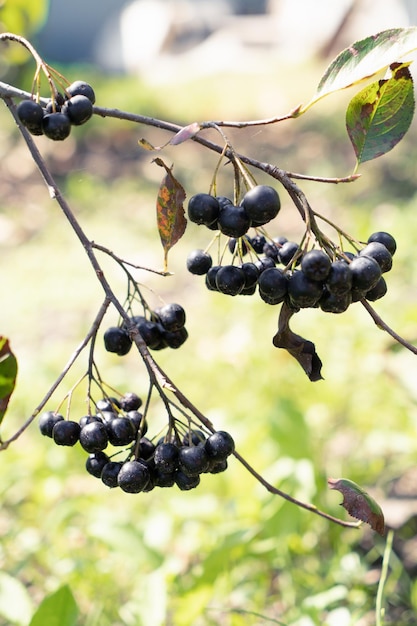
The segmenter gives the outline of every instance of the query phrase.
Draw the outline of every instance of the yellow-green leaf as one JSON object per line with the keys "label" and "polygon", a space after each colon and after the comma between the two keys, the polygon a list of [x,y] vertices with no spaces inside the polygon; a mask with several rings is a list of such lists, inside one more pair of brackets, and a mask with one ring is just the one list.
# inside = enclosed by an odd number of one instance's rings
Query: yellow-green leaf
{"label": "yellow-green leaf", "polygon": [[356,42],[341,52],[328,67],[319,83],[317,90],[311,101],[300,110],[300,114],[304,112],[323,97],[340,90],[347,88],[373,76],[385,70],[393,63],[399,61],[412,52],[417,49],[417,26],[408,28],[401,28],[389,29]]}
{"label": "yellow-green leaf", "polygon": [[168,252],[179,240],[185,232],[187,222],[183,206],[186,195],[184,189],[177,179],[173,176],[172,169],[165,164],[162,159],[158,158],[153,161],[165,169],[166,173],[159,188],[157,199],[157,224],[160,237],[164,252],[164,272],[168,269],[167,265]]}
{"label": "yellow-green leaf", "polygon": [[376,81],[362,90],[351,100],[346,113],[346,127],[357,158],[357,165],[366,161],[379,157],[391,150],[403,138],[409,127],[413,117],[415,105],[413,81],[407,63],[403,64],[396,63],[391,65],[391,76],[387,79]]}

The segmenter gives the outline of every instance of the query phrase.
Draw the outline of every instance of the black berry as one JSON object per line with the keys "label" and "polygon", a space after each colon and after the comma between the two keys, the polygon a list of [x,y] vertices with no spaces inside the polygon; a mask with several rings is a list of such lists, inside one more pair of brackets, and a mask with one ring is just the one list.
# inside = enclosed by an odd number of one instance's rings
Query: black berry
{"label": "black berry", "polygon": [[368,239],[368,243],[377,242],[381,243],[385,246],[392,256],[394,255],[397,247],[396,241],[392,235],[386,232],[382,231],[378,231],[370,235]]}
{"label": "black berry", "polygon": [[93,105],[95,102],[95,93],[91,85],[84,81],[79,80],[74,82],[68,87],[67,87],[66,91],[70,96],[74,96],[81,95],[87,97]]}
{"label": "black berry", "polygon": [[118,327],[111,327],[105,331],[104,336],[104,341],[105,349],[109,352],[115,353],[120,356],[126,355],[130,351],[132,344],[132,342],[127,331],[122,328]]}
{"label": "black berry", "polygon": [[206,471],[209,466],[209,457],[203,443],[199,445],[189,446],[184,446],[179,449],[179,462],[181,471],[188,476],[196,476]]}
{"label": "black berry", "polygon": [[74,421],[68,420],[63,420],[57,422],[53,428],[52,432],[52,436],[54,441],[57,445],[68,446],[73,446],[79,441],[80,431],[81,429],[79,423]]}
{"label": "black berry", "polygon": [[230,434],[224,431],[216,431],[207,438],[204,445],[208,456],[216,461],[222,461],[224,460],[233,453],[235,446],[234,441]]}
{"label": "black berry", "polygon": [[39,428],[42,435],[52,438],[52,432],[54,427],[57,422],[65,420],[61,414],[56,413],[52,411],[48,411],[43,413],[42,413],[39,419]]}
{"label": "black berry", "polygon": [[292,305],[301,308],[315,307],[323,292],[323,284],[314,280],[312,280],[305,275],[303,271],[295,270],[290,277],[288,283],[288,292]]}
{"label": "black berry", "polygon": [[301,261],[301,269],[308,278],[315,281],[324,281],[328,277],[331,266],[331,260],[325,252],[317,249],[313,249],[304,254]]}
{"label": "black berry", "polygon": [[219,269],[216,275],[216,282],[217,290],[225,294],[233,296],[238,295],[242,290],[245,284],[245,275],[242,269],[236,266],[230,265],[225,265]]}
{"label": "black berry", "polygon": [[93,116],[93,106],[90,100],[85,95],[75,95],[68,100],[62,108],[61,112],[66,114],[70,120],[71,124],[76,126],[81,125],[88,121]]}
{"label": "black berry", "polygon": [[173,331],[177,331],[184,327],[186,319],[186,315],[184,310],[182,306],[176,303],[171,303],[163,306],[155,310],[155,313],[159,319],[165,330],[173,332]]}
{"label": "black berry", "polygon": [[126,417],[117,417],[106,424],[109,442],[115,446],[123,446],[132,442],[136,435],[136,430],[131,420]]}
{"label": "black berry", "polygon": [[275,267],[264,270],[261,274],[258,279],[259,293],[262,299],[269,304],[277,304],[283,301],[288,291],[288,280],[285,274],[279,269]]}
{"label": "black berry", "polygon": [[120,462],[110,461],[105,464],[103,468],[102,467],[101,479],[104,484],[110,488],[114,488],[118,486],[118,475],[121,469],[123,464]]}
{"label": "black berry", "polygon": [[175,444],[168,442],[163,442],[158,444],[155,450],[154,456],[155,466],[158,470],[164,473],[169,473],[174,472],[178,468],[179,460],[178,461],[179,452],[177,447]]}
{"label": "black berry", "polygon": [[370,257],[364,255],[362,256],[358,256],[353,259],[350,264],[350,268],[352,275],[352,289],[368,291],[373,288],[381,277],[381,269],[377,261]]}
{"label": "black berry", "polygon": [[209,194],[199,193],[190,198],[188,205],[188,216],[191,222],[201,225],[211,225],[217,221],[220,211],[220,205],[217,199]]}
{"label": "black berry", "polygon": [[132,460],[134,461],[128,461],[123,464],[117,476],[117,482],[119,487],[124,491],[130,493],[138,493],[143,491],[149,481],[149,471],[145,464],[144,464],[139,461]]}
{"label": "black berry", "polygon": [[277,216],[281,206],[279,195],[274,188],[264,185],[260,185],[253,188],[246,193],[241,203],[253,224],[257,226],[263,225],[267,223]]}
{"label": "black berry", "polygon": [[392,255],[385,246],[385,245],[379,242],[374,241],[369,243],[360,251],[359,256],[368,256],[376,260],[381,269],[381,272],[384,273],[390,271],[392,267]]}
{"label": "black berry", "polygon": [[69,117],[63,113],[59,112],[44,115],[42,122],[42,129],[45,136],[55,141],[61,141],[67,138],[71,131],[71,123]]}
{"label": "black berry", "polygon": [[212,258],[210,254],[200,249],[196,249],[189,253],[186,262],[186,266],[188,271],[193,274],[198,275],[205,275],[212,265]]}
{"label": "black berry", "polygon": [[218,219],[218,227],[221,232],[226,235],[233,238],[239,238],[246,234],[251,225],[251,221],[243,206],[226,205],[220,212]]}
{"label": "black berry", "polygon": [[43,135],[42,121],[44,116],[44,110],[40,104],[32,100],[22,100],[17,107],[17,115],[22,123],[32,135]]}
{"label": "black berry", "polygon": [[88,473],[97,478],[100,478],[104,467],[109,461],[109,457],[105,453],[100,451],[89,455],[86,462],[86,469]]}
{"label": "black berry", "polygon": [[286,266],[290,264],[293,260],[295,256],[299,253],[299,247],[297,243],[288,241],[283,244],[279,250],[279,259],[282,264]]}
{"label": "black berry", "polygon": [[84,450],[90,453],[101,451],[107,447],[109,439],[106,426],[101,422],[96,421],[85,425],[81,429],[79,437],[80,443]]}
{"label": "black berry", "polygon": [[119,402],[121,407],[125,412],[134,411],[138,410],[142,405],[142,400],[136,393],[130,392],[126,392],[121,398]]}

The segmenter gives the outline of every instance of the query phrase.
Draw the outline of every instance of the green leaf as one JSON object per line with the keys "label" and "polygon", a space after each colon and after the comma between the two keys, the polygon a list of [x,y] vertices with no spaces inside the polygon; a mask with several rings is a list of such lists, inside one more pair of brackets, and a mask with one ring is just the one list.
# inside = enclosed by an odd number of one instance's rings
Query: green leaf
{"label": "green leaf", "polygon": [[17,371],[17,361],[10,348],[8,339],[0,335],[0,425],[4,417],[10,398],[15,386]]}
{"label": "green leaf", "polygon": [[79,610],[72,593],[68,585],[64,585],[56,591],[44,598],[33,616],[29,626],[75,626],[78,616]]}
{"label": "green leaf", "polygon": [[329,478],[328,481],[329,488],[340,491],[344,498],[342,504],[349,514],[357,519],[369,524],[371,528],[383,536],[385,531],[385,524],[383,512],[379,505],[369,494],[353,481],[344,478],[338,479]]}
{"label": "green leaf", "polygon": [[302,108],[299,113],[301,114],[322,98],[332,93],[349,87],[373,76],[385,70],[393,63],[398,61],[408,54],[417,49],[417,26],[408,28],[398,28],[386,30],[356,42],[341,52],[329,66],[320,81],[316,92],[309,104]]}
{"label": "green leaf", "polygon": [[25,586],[17,579],[4,572],[0,572],[0,616],[6,619],[8,623],[24,626],[28,624],[32,611],[32,603],[28,592]]}
{"label": "green leaf", "polygon": [[187,222],[183,206],[186,195],[184,189],[177,179],[173,176],[172,171],[160,158],[156,158],[154,162],[165,169],[166,173],[158,192],[157,201],[157,221],[158,229],[164,252],[164,270],[167,271],[167,259],[169,250],[179,241],[185,231]]}
{"label": "green leaf", "polygon": [[391,73],[390,78],[375,82],[363,89],[351,101],[346,112],[346,127],[357,158],[357,166],[361,163],[379,157],[391,150],[402,139],[409,128],[413,117],[415,105],[413,81],[407,64],[394,64],[390,65]]}

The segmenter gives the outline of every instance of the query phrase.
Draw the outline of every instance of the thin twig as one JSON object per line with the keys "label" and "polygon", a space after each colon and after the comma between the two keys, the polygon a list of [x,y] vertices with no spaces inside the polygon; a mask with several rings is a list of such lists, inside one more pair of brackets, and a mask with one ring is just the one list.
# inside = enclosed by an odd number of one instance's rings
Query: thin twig
{"label": "thin twig", "polygon": [[91,339],[95,336],[110,303],[110,299],[106,297],[97,314],[89,331],[83,340],[71,356],[60,375],[55,381],[44,397],[35,409],[32,414],[20,428],[11,437],[0,444],[0,451],[7,449],[12,442],[18,439],[29,426],[44,407],[70,370],[81,353],[88,344]]}

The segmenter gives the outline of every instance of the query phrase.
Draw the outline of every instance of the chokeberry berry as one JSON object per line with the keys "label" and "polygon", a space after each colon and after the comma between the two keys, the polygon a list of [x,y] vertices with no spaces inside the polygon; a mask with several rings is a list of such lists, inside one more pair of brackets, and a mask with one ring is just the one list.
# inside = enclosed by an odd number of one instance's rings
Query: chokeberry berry
{"label": "chokeberry berry", "polygon": [[234,441],[230,434],[224,431],[216,431],[207,438],[204,445],[206,451],[209,457],[217,462],[224,460],[233,453],[235,446]]}
{"label": "chokeberry berry", "polygon": [[132,411],[137,411],[142,405],[142,400],[136,393],[130,392],[126,392],[120,399],[119,404],[120,402],[120,407],[123,411],[127,412]]}
{"label": "chokeberry berry", "polygon": [[205,225],[207,226],[217,222],[220,211],[220,205],[218,200],[212,195],[204,193],[198,193],[191,197],[188,204],[188,216],[191,222],[201,225]]}
{"label": "chokeberry berry", "polygon": [[245,278],[244,289],[249,289],[256,286],[259,275],[259,270],[255,264],[251,262],[246,262],[241,265],[241,270],[243,271]]}
{"label": "chokeberry berry", "polygon": [[207,288],[212,291],[218,291],[216,281],[216,277],[218,272],[221,268],[221,266],[212,266],[208,271],[205,278],[205,283]]}
{"label": "chokeberry berry", "polygon": [[202,275],[206,274],[212,265],[212,258],[210,254],[201,249],[197,249],[190,252],[187,258],[186,263],[187,270],[191,273],[195,275]]}
{"label": "chokeberry berry", "polygon": [[79,436],[80,443],[83,449],[90,453],[101,451],[107,447],[109,439],[106,426],[102,422],[97,421],[91,422],[82,427]]}
{"label": "chokeberry berry", "polygon": [[96,405],[96,409],[100,411],[112,411],[114,412],[121,408],[120,401],[116,397],[112,397],[108,396],[97,401]]}
{"label": "chokeberry berry", "polygon": [[44,115],[42,122],[42,129],[45,136],[55,141],[61,141],[67,138],[71,131],[71,123],[69,117],[63,113],[59,112]]}
{"label": "chokeberry berry", "polygon": [[169,303],[159,308],[155,309],[154,313],[156,314],[165,330],[173,332],[179,330],[184,327],[186,319],[186,315],[184,310],[182,306],[176,303]]}
{"label": "chokeberry berry", "polygon": [[288,293],[293,306],[301,308],[315,307],[323,293],[323,283],[313,280],[312,280],[305,275],[303,271],[299,270],[295,270],[290,277],[288,283]]}
{"label": "chokeberry berry", "polygon": [[180,470],[174,473],[174,480],[178,487],[182,491],[187,491],[195,488],[199,485],[200,481],[200,475],[195,475],[191,476]]}
{"label": "chokeberry berry", "polygon": [[140,458],[146,460],[150,459],[153,455],[155,450],[155,446],[153,442],[152,442],[146,437],[141,437],[139,441],[139,447],[138,449]]}
{"label": "chokeberry berry", "polygon": [[374,241],[369,243],[360,251],[359,256],[368,256],[376,260],[381,269],[381,272],[384,273],[390,271],[392,267],[392,255],[385,246],[385,245],[379,242]]}
{"label": "chokeberry berry", "polygon": [[120,327],[111,327],[106,330],[103,337],[104,341],[105,348],[108,352],[115,353],[119,356],[125,355],[130,351],[132,344],[132,340],[131,340],[127,331]]}
{"label": "chokeberry berry", "polygon": [[216,282],[217,290],[225,294],[233,296],[238,295],[242,290],[245,284],[245,275],[242,269],[236,266],[230,265],[225,265],[219,269],[216,275]]}
{"label": "chokeberry berry", "polygon": [[50,411],[46,411],[40,415],[39,420],[39,429],[42,435],[52,438],[52,432],[54,427],[57,422],[65,420],[61,414]]}
{"label": "chokeberry berry", "polygon": [[88,98],[93,105],[96,99],[94,90],[90,84],[84,81],[78,80],[72,83],[68,88],[67,86],[66,92],[71,96],[75,96],[80,95],[84,96]]}
{"label": "chokeberry berry", "polygon": [[166,346],[163,340],[163,327],[158,323],[151,321],[145,320],[138,324],[137,328],[144,341],[149,348],[154,350],[159,349]]}
{"label": "chokeberry berry", "polygon": [[104,484],[110,488],[116,488],[118,485],[118,475],[122,467],[122,462],[109,461],[103,466],[101,474],[101,479]]}
{"label": "chokeberry berry", "polygon": [[199,444],[204,442],[207,436],[200,430],[191,430],[184,435],[182,441],[182,446],[196,446]]}
{"label": "chokeberry berry", "polygon": [[164,342],[166,346],[172,349],[177,349],[183,345],[188,338],[188,332],[184,326],[178,330],[174,331],[169,331],[163,330],[162,337]]}
{"label": "chokeberry berry", "polygon": [[123,446],[132,442],[136,435],[136,430],[131,420],[126,417],[117,417],[106,424],[108,438],[110,443],[115,446]]}
{"label": "chokeberry berry", "polygon": [[40,104],[32,100],[22,100],[17,107],[17,114],[21,122],[28,130],[33,135],[43,135],[42,121],[44,116],[44,110]]}
{"label": "chokeberry berry", "polygon": [[338,314],[343,312],[347,310],[352,301],[352,296],[350,291],[347,291],[339,293],[330,292],[328,289],[325,289],[319,301],[319,305],[321,309],[325,312],[333,313]]}
{"label": "chokeberry berry", "polygon": [[138,493],[144,490],[149,481],[149,471],[145,464],[139,461],[134,460],[130,461],[126,461],[122,466],[118,474],[117,479],[118,486],[124,491],[128,493]]}
{"label": "chokeberry berry", "polygon": [[103,452],[100,451],[89,455],[86,461],[86,469],[88,473],[97,478],[100,478],[104,467],[109,461],[109,457]]}
{"label": "chokeberry berry", "polygon": [[368,239],[368,243],[377,242],[381,243],[385,246],[392,256],[395,254],[397,246],[396,242],[393,236],[386,232],[382,231],[378,231],[370,235]]}
{"label": "chokeberry berry", "polygon": [[226,205],[220,212],[218,219],[218,227],[221,232],[226,235],[233,238],[239,238],[246,234],[251,225],[251,221],[243,206]]}
{"label": "chokeberry berry", "polygon": [[174,472],[178,468],[179,462],[178,458],[179,454],[178,448],[175,444],[168,442],[160,442],[156,447],[154,455],[155,467],[161,472],[165,473],[169,473]]}
{"label": "chokeberry berry", "polygon": [[301,260],[301,269],[308,278],[315,281],[325,281],[329,274],[331,266],[331,261],[327,254],[323,250],[313,249],[304,254]]}
{"label": "chokeberry berry", "polygon": [[52,437],[54,441],[57,445],[68,446],[73,446],[79,441],[80,431],[81,429],[79,423],[74,421],[68,420],[63,420],[57,422],[53,428],[52,433]]}
{"label": "chokeberry berry", "polygon": [[352,275],[352,288],[358,290],[368,291],[373,288],[381,277],[381,268],[376,260],[363,254],[362,256],[358,256],[353,259],[350,264],[350,268]]}
{"label": "chokeberry berry", "polygon": [[141,430],[141,435],[145,435],[147,431],[147,423],[142,413],[136,410],[132,410],[126,413],[126,417],[131,420],[134,427],[135,432],[135,436],[138,431]]}
{"label": "chokeberry berry", "polygon": [[329,273],[326,279],[326,287],[329,292],[336,295],[345,293],[350,291],[352,286],[352,276],[349,264],[343,260],[337,260],[332,262]]}
{"label": "chokeberry berry", "polygon": [[62,106],[61,112],[66,114],[70,120],[71,124],[77,126],[85,123],[93,116],[93,106],[89,98],[83,95],[76,95],[69,98],[63,107]]}
{"label": "chokeberry berry", "polygon": [[373,302],[383,297],[387,292],[387,285],[385,279],[381,275],[381,277],[373,288],[367,291],[365,295],[366,300]]}
{"label": "chokeberry berry", "polygon": [[179,465],[182,472],[189,476],[196,476],[206,471],[209,465],[209,457],[203,443],[198,445],[188,446],[182,446],[179,450]]}
{"label": "chokeberry berry", "polygon": [[277,304],[283,301],[288,291],[288,280],[284,272],[277,268],[273,267],[265,270],[261,273],[258,279],[259,293],[262,299],[269,304]]}
{"label": "chokeberry berry", "polygon": [[[293,262],[294,258],[299,252],[299,247],[297,243],[288,241],[283,244],[279,250],[279,259],[282,264],[286,266]],[[299,263],[299,259],[297,259],[297,264]]]}
{"label": "chokeberry berry", "polygon": [[241,203],[254,225],[259,226],[266,224],[277,216],[281,206],[279,195],[275,189],[266,185],[258,185],[247,192],[244,196]]}
{"label": "chokeberry berry", "polygon": [[265,236],[258,234],[251,238],[250,242],[253,249],[257,254],[261,254],[263,251],[264,246],[266,242],[266,240]]}

